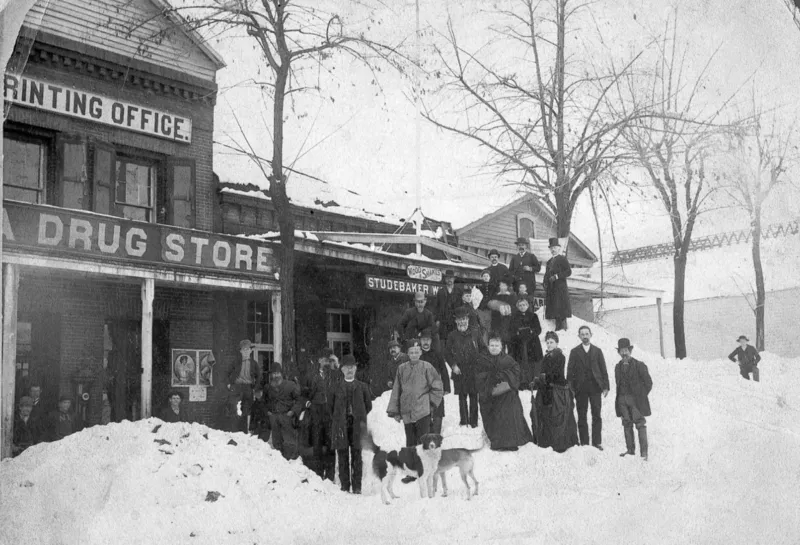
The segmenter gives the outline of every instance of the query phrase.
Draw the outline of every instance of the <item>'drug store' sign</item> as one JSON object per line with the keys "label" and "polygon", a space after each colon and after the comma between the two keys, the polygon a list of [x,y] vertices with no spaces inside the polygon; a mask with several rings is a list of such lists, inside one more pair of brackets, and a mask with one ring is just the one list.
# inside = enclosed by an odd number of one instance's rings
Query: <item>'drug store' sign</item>
{"label": "'drug store' sign", "polygon": [[185,143],[192,143],[192,123],[191,119],[163,111],[114,99],[106,96],[54,84],[20,75],[8,73],[4,75],[3,94],[5,100],[11,103],[95,122],[141,133]]}

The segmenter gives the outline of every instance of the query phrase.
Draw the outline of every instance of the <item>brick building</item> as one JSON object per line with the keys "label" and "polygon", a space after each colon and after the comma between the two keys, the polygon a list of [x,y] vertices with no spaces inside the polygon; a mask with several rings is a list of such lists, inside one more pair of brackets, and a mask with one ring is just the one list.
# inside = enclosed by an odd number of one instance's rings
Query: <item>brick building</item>
{"label": "brick building", "polygon": [[[170,388],[181,387],[196,420],[216,425],[226,390],[222,374],[238,353],[238,340],[247,337],[254,341],[261,363],[271,361],[280,350],[279,304],[276,261],[271,243],[213,234],[217,198],[212,161],[213,114],[217,88],[216,73],[225,63],[196,35],[184,31],[163,15],[163,0],[62,0],[40,2],[30,11],[3,77],[3,94],[8,114],[3,126],[3,247],[4,352],[3,415],[3,454],[7,452],[14,405],[7,401],[25,393],[32,382],[42,385],[45,405],[54,408],[59,395],[71,395],[89,425],[101,421],[104,388],[110,401],[112,420],[145,418],[164,404]],[[195,363],[194,373],[177,376],[175,362],[185,354]]]}

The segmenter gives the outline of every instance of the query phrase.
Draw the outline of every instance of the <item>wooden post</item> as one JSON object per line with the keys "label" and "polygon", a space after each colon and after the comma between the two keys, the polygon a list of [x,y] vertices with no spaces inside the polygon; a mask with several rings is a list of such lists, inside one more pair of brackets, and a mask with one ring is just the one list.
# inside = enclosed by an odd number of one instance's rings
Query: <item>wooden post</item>
{"label": "wooden post", "polygon": [[657,298],[656,301],[657,305],[658,321],[659,336],[660,348],[660,353],[662,358],[665,358],[664,338],[662,316],[662,298]]}
{"label": "wooden post", "polygon": [[141,364],[142,368],[141,385],[141,419],[149,418],[152,414],[152,349],[153,327],[153,309],[155,278],[147,278],[142,281],[142,289],[141,293],[142,301],[141,332]]}
{"label": "wooden post", "polygon": [[3,314],[2,327],[2,342],[3,348],[0,372],[0,459],[12,457],[13,425],[14,421],[17,324],[17,311],[19,276],[19,270],[17,265],[5,264],[3,268],[2,303]]}
{"label": "wooden post", "polygon": [[273,361],[282,363],[282,332],[281,319],[282,317],[280,291],[275,290],[271,294],[271,304],[273,316]]}

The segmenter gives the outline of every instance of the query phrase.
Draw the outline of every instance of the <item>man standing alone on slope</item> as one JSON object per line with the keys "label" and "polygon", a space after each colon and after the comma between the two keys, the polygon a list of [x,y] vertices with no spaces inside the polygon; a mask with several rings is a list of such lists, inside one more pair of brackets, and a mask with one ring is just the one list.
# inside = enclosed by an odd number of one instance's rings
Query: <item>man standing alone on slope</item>
{"label": "man standing alone on slope", "polygon": [[579,334],[581,344],[572,349],[569,356],[567,371],[567,380],[575,394],[578,417],[578,429],[581,446],[589,444],[587,413],[588,406],[591,405],[592,422],[591,445],[602,451],[602,419],[601,414],[602,400],[601,396],[606,397],[609,391],[609,382],[606,365],[602,351],[590,342],[592,335],[591,329],[585,325],[580,327]]}

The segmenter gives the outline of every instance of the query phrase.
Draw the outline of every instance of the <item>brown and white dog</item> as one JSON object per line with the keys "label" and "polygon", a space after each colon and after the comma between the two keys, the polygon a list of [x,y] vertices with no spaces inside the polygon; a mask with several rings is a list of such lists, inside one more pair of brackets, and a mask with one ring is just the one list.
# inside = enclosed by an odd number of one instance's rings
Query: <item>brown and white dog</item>
{"label": "brown and white dog", "polygon": [[371,434],[368,430],[362,429],[362,448],[371,450],[374,455],[372,466],[373,473],[381,481],[381,498],[384,504],[390,504],[389,498],[397,499],[392,487],[396,475],[400,473],[417,478],[420,490],[420,497],[433,497],[434,491],[433,479],[439,464],[441,452],[442,435],[430,433],[424,435],[420,438],[421,444],[414,447],[405,447],[387,452],[374,444]]}
{"label": "brown and white dog", "polygon": [[472,493],[467,477],[471,477],[475,486],[474,494],[477,495],[479,491],[479,484],[473,473],[474,461],[471,450],[459,448],[454,449],[447,449],[442,451],[437,469],[434,474],[433,481],[433,493],[435,494],[437,488],[438,478],[441,475],[443,490],[442,496],[447,496],[448,492],[446,480],[446,472],[454,467],[458,467],[467,491],[467,500],[471,499]]}

